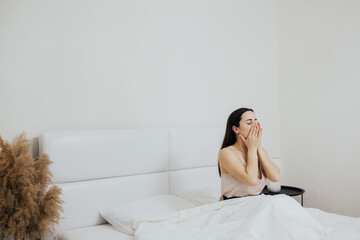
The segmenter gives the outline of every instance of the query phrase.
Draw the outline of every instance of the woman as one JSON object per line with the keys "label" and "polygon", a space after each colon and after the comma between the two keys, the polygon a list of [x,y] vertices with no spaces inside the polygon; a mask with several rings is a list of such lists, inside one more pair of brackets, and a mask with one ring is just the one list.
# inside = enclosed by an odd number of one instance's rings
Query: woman
{"label": "woman", "polygon": [[279,169],[271,160],[266,150],[261,147],[262,129],[253,110],[246,108],[240,108],[231,113],[228,119],[226,129],[225,135],[221,149],[219,153],[218,166],[221,179],[221,189],[222,195],[219,201],[232,198],[257,195],[261,194],[268,178],[271,181],[276,182],[280,180],[280,173]]}

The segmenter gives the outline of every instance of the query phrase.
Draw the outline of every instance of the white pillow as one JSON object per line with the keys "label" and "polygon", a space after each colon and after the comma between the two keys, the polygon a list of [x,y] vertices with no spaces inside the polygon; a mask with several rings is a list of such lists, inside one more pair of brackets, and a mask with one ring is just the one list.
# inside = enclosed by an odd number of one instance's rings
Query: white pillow
{"label": "white pillow", "polygon": [[100,213],[106,221],[108,221],[115,229],[119,231],[130,235],[134,235],[134,224],[139,221],[144,220],[159,220],[164,219],[168,217],[172,214],[178,211],[189,208],[195,207],[197,206],[185,200],[175,196],[167,194],[158,195],[149,197],[143,199],[126,202],[109,209],[101,210]]}
{"label": "white pillow", "polygon": [[213,203],[219,201],[221,195],[220,191],[214,190],[216,189],[212,189],[208,188],[210,189],[204,189],[192,190],[184,191],[175,195],[197,206]]}

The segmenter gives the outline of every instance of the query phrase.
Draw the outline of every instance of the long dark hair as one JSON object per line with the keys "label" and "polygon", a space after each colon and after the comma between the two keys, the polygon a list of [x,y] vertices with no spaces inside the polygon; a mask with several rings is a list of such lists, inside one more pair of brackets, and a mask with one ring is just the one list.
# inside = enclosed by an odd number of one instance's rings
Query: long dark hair
{"label": "long dark hair", "polygon": [[[241,108],[232,112],[229,116],[227,122],[225,134],[223,142],[221,148],[222,149],[229,146],[234,144],[236,141],[236,135],[234,131],[232,129],[233,126],[239,127],[239,123],[242,117],[243,113],[250,111],[255,112],[251,109],[247,108]],[[221,172],[220,168],[219,161],[218,159],[218,167],[219,175],[221,178]]]}

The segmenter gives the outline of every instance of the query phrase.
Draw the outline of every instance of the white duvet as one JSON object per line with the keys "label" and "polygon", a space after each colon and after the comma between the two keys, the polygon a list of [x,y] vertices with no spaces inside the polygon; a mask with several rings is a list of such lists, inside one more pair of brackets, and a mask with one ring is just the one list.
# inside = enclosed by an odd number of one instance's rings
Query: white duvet
{"label": "white duvet", "polygon": [[268,196],[264,194],[257,196],[226,200],[179,211],[165,219],[155,221],[141,220],[134,223],[135,231],[134,239],[143,240],[176,240],[199,239],[213,240],[218,239],[242,239],[246,240],[250,239],[273,240],[286,239],[313,240],[320,239],[333,240],[337,239],[356,240],[360,240],[360,218],[354,218],[337,215],[336,221],[320,218],[320,210],[303,208],[299,203],[289,196],[283,195]]}

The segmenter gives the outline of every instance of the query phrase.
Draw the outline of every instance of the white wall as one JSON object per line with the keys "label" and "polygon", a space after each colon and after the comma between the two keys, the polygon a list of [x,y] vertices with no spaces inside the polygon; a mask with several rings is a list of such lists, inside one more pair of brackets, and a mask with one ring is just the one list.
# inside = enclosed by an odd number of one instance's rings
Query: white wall
{"label": "white wall", "polygon": [[287,0],[280,1],[279,8],[280,17],[279,60],[280,111],[281,115],[282,149],[286,174],[283,179],[287,184],[300,186],[305,188],[304,205],[308,207],[314,207],[337,213],[360,217],[360,193],[359,189],[360,179],[360,134],[359,130],[360,114],[360,87],[359,83],[360,75],[359,67],[360,63],[360,1],[327,0],[305,1]]}
{"label": "white wall", "polygon": [[1,0],[0,8],[0,135],[11,141],[24,130],[33,143],[33,153],[37,154],[37,138],[41,132],[51,130],[76,129],[97,129],[155,127],[175,127],[224,125],[229,114],[239,107],[250,107],[254,109],[264,128],[264,141],[276,141],[280,148],[278,86],[278,8],[276,0],[246,1],[222,1],[212,0],[164,1],[156,0],[122,1],[114,0],[98,1],[92,0],[26,1]]}

